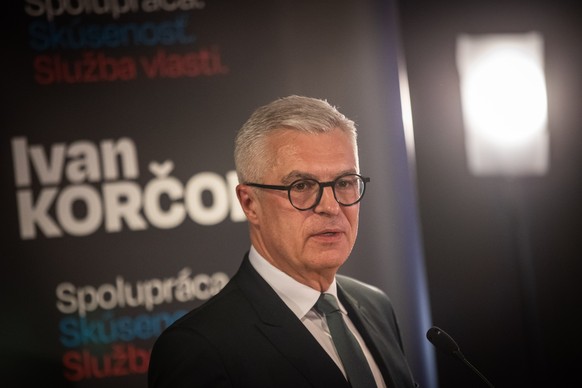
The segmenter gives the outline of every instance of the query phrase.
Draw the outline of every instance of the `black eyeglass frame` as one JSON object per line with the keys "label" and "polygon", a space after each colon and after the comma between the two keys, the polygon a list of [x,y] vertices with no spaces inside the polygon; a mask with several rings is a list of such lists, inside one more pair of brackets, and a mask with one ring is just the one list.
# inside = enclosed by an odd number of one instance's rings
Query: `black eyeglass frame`
{"label": "black eyeglass frame", "polygon": [[[364,196],[366,189],[366,183],[368,183],[372,180],[368,177],[365,177],[359,174],[351,173],[343,174],[332,181],[324,182],[320,182],[314,179],[308,178],[304,178],[293,181],[290,185],[272,185],[247,182],[243,184],[249,186],[264,189],[287,191],[289,201],[294,208],[300,211],[308,211],[318,206],[321,200],[323,193],[325,187],[331,187],[336,202],[344,207],[352,206],[360,202]],[[349,176],[355,176],[362,180],[363,184],[363,188],[358,200],[349,204],[345,204],[339,201],[336,195],[335,188],[335,184],[340,180]],[[291,190],[297,182],[308,181],[316,182],[319,186],[317,197],[313,205],[307,208],[298,208],[293,202],[291,198]]]}

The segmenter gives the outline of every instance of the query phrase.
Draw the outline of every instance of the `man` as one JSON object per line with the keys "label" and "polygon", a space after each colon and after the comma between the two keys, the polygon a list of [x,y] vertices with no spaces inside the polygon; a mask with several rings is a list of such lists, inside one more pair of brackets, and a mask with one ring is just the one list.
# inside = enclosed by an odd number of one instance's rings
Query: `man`
{"label": "man", "polygon": [[357,237],[359,208],[369,178],[360,176],[355,125],[325,101],[299,96],[289,96],[275,101],[257,110],[238,132],[235,144],[235,161],[239,182],[236,192],[249,224],[251,247],[238,272],[217,296],[177,321],[160,336],[152,351],[149,374],[149,387],[290,387],[415,387],[406,361],[396,320],[390,301],[380,290],[336,273],[349,256]]}

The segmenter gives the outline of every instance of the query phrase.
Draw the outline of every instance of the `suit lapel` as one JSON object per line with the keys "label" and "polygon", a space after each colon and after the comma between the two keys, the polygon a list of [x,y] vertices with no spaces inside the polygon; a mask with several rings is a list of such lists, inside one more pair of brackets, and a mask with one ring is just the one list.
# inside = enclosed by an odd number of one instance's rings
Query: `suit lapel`
{"label": "suit lapel", "polygon": [[327,388],[332,387],[348,387],[347,382],[341,372],[333,361],[327,354],[308,330],[279,297],[275,292],[254,269],[246,256],[242,264],[235,281],[253,306],[259,318],[256,326],[263,334],[306,379],[315,387]]}
{"label": "suit lapel", "polygon": [[351,320],[355,325],[375,360],[383,376],[385,382],[387,386],[396,386],[391,376],[393,376],[391,369],[390,355],[385,352],[385,349],[389,349],[390,345],[386,343],[386,340],[380,329],[374,322],[372,315],[355,299],[346,292],[338,281],[338,295],[342,303],[346,309]]}

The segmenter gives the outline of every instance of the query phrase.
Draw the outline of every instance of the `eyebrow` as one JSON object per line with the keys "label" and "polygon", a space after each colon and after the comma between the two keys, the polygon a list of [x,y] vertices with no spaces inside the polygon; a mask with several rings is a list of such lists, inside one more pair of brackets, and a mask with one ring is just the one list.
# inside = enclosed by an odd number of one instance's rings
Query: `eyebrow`
{"label": "eyebrow", "polygon": [[[299,179],[311,179],[319,181],[319,180],[315,175],[310,173],[297,170],[293,170],[282,178],[282,182],[287,184]],[[353,169],[348,169],[350,170],[346,170],[339,172],[336,176],[336,178],[346,174],[355,174],[358,172]]]}

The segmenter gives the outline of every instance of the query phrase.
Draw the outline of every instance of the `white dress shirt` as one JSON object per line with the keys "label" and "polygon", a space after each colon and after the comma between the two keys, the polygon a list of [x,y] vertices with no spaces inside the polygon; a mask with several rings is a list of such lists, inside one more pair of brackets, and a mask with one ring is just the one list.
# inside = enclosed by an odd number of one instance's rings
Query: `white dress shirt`
{"label": "white dress shirt", "polygon": [[[346,376],[345,370],[333,343],[325,318],[313,307],[322,293],[297,281],[271,264],[258,253],[255,248],[251,245],[249,256],[250,263],[259,274],[275,291],[284,302],[305,326]],[[349,329],[353,333],[362,349],[371,369],[378,387],[386,388],[386,386],[380,371],[370,352],[356,328],[349,318],[346,310],[337,297],[337,284],[335,278],[326,293],[334,295],[338,302],[343,317]]]}

